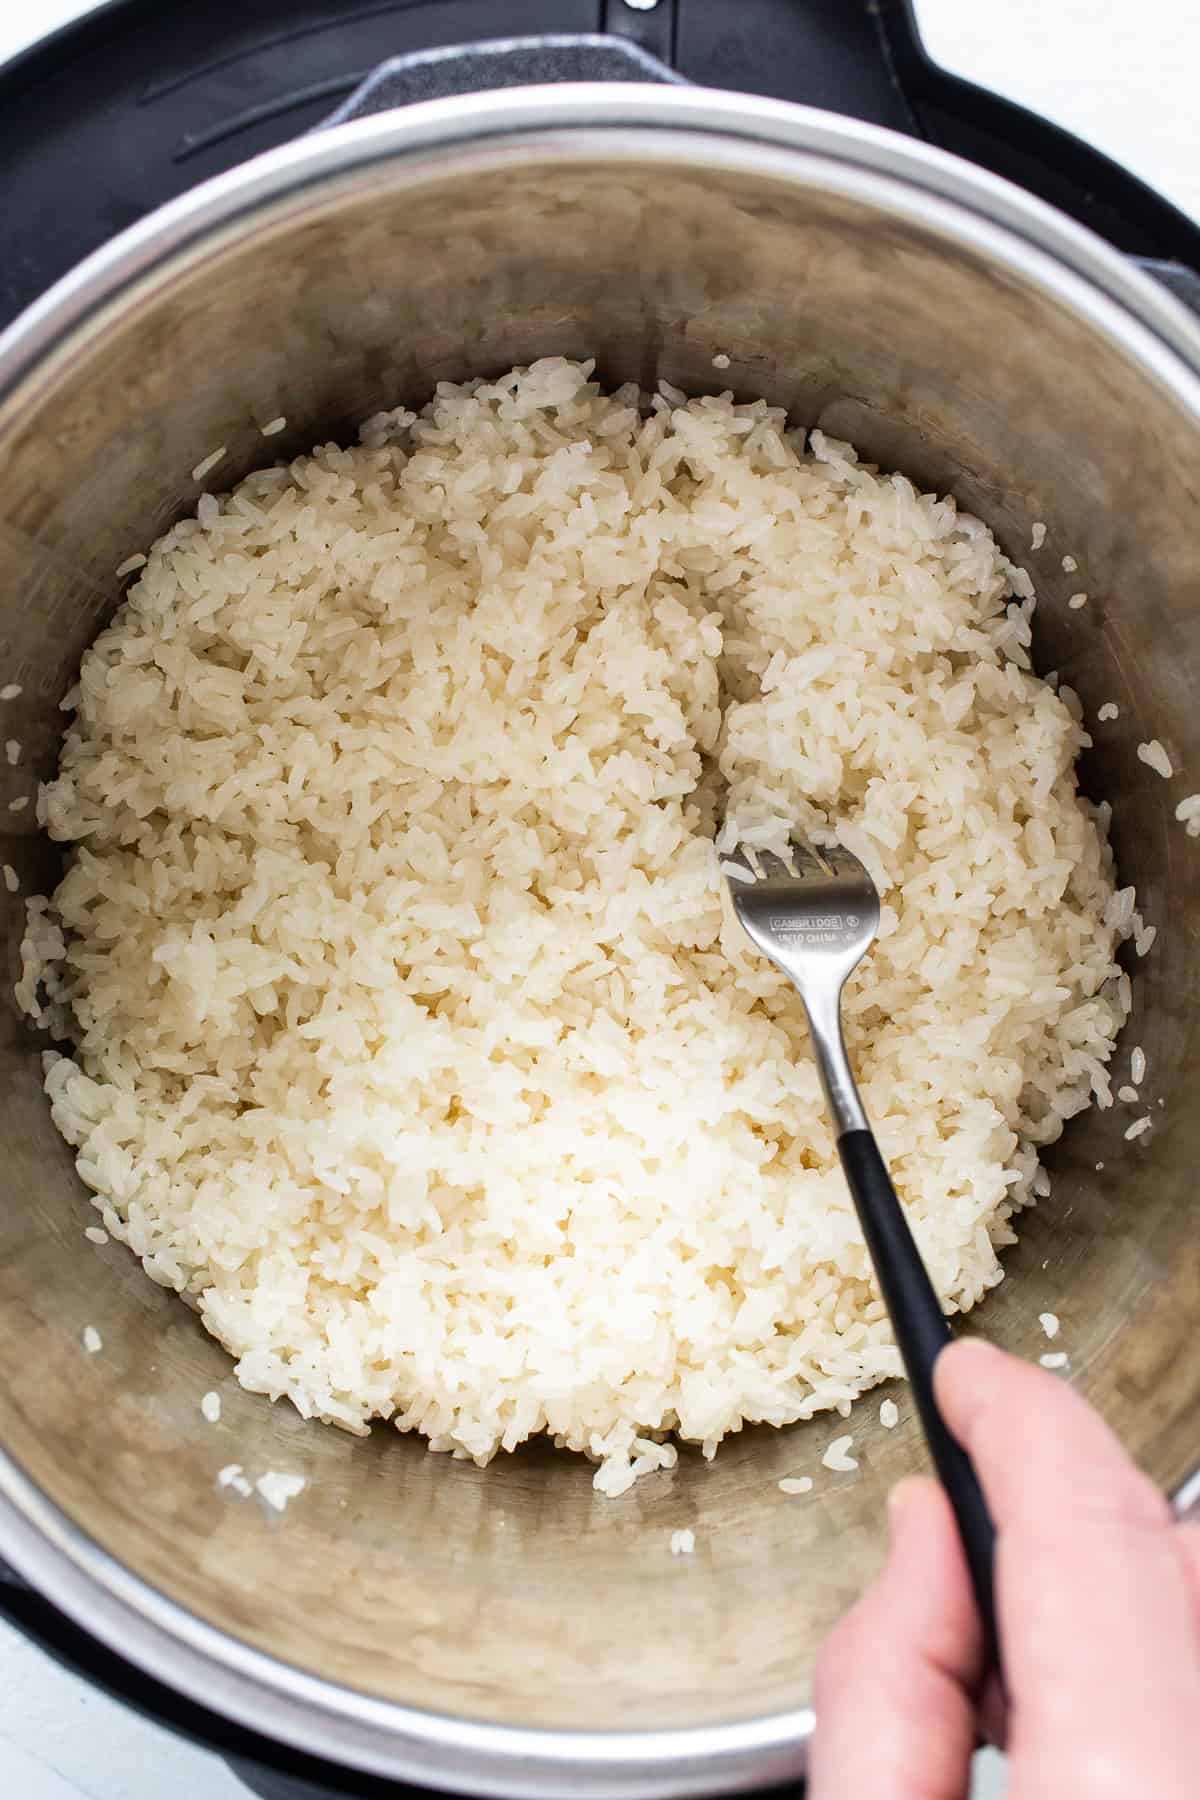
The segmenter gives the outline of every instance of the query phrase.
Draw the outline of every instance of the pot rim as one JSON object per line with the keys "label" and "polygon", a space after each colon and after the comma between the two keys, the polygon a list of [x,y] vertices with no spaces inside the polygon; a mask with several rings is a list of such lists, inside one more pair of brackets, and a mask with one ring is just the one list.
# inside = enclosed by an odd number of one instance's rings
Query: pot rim
{"label": "pot rim", "polygon": [[[526,159],[596,163],[637,160],[741,170],[865,198],[926,225],[1057,297],[1115,341],[1200,422],[1200,323],[1166,290],[1093,234],[1028,194],[958,158],[881,128],[791,104],[702,89],[596,83],[507,90],[419,104],[310,135],[204,184],[125,231],[66,275],[0,337],[0,434],[96,333],[150,295],[184,278],[197,261],[361,189],[364,180],[392,181],[404,164],[415,181]],[[728,1792],[785,1781],[800,1773],[814,1717],[810,1707],[707,1725],[662,1730],[580,1731],[490,1723],[405,1706],[309,1674],[227,1634],[161,1593],[103,1550],[0,1447],[0,1547],[18,1572],[95,1638],[190,1699],[287,1745],[366,1773],[515,1800],[570,1791],[585,1800]]]}

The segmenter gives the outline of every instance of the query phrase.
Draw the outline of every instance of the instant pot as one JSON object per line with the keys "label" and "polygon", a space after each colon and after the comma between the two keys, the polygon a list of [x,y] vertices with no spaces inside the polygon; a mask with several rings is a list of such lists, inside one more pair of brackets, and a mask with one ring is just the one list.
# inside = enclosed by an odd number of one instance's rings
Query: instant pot
{"label": "instant pot", "polygon": [[[197,502],[191,468],[221,445],[220,485],[452,379],[556,353],[597,356],[600,379],[760,394],[980,513],[1039,586],[1035,655],[1096,707],[1120,705],[1082,767],[1088,791],[1112,799],[1114,850],[1158,939],[1133,974],[1134,1013],[1117,1056],[1144,1047],[1152,1132],[1130,1144],[1121,1107],[1076,1119],[1047,1159],[1052,1183],[976,1323],[1018,1353],[1043,1349],[1037,1313],[1058,1312],[1074,1379],[1183,1510],[1200,1484],[1200,1215],[1196,1200],[1200,846],[1172,816],[1200,782],[1200,324],[1200,233],[1134,178],[1060,132],[930,65],[903,2],[546,0],[331,7],[316,0],[180,8],[123,0],[37,48],[0,73],[6,149],[0,355],[0,682],[21,689],[3,708],[22,761],[0,769],[1,854],[32,893],[55,881],[55,852],[17,802],[54,769],[65,695],[84,649],[120,598],[116,568]],[[842,1420],[734,1437],[709,1465],[694,1450],[614,1503],[594,1494],[587,1465],[538,1445],[477,1471],[384,1428],[356,1441],[236,1388],[227,1356],[119,1245],[85,1241],[91,1209],[41,1093],[40,1042],[14,1006],[22,898],[4,892],[0,1045],[6,1180],[0,1220],[0,1603],[10,1618],[112,1692],[222,1751],[261,1795],[392,1795],[424,1787],[481,1795],[630,1797],[748,1791],[801,1780],[815,1647],[880,1562],[884,1491],[924,1457],[914,1420],[884,1433],[870,1405],[854,1414],[859,1475],[789,1500],[777,1479],[819,1459]],[[229,1463],[302,1472],[308,1485],[283,1516],[218,1488],[215,1472]],[[1157,737],[1179,774],[1166,782],[1135,753]],[[695,1531],[694,1556],[668,1554],[671,1530]],[[208,1388],[223,1394],[218,1425],[198,1412]],[[282,414],[287,429],[265,447],[259,425]]]}

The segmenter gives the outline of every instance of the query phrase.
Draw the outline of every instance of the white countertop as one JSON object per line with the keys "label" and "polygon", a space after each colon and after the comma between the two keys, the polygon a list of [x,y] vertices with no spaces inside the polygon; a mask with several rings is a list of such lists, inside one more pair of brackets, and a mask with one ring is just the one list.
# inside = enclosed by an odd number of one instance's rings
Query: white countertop
{"label": "white countertop", "polygon": [[[1105,12],[1091,0],[917,0],[927,48],[941,64],[1042,113],[1100,146],[1194,215],[1200,217],[1200,161],[1194,120],[1200,63],[1200,11],[1187,0],[1143,0]],[[12,1630],[0,1624],[0,1794],[18,1800],[195,1800],[246,1800],[246,1792],[217,1759],[132,1714],[59,1667]],[[0,60],[84,11],[96,0],[0,0]],[[976,1800],[999,1794],[1003,1780],[996,1762],[988,1762],[981,1770]]]}

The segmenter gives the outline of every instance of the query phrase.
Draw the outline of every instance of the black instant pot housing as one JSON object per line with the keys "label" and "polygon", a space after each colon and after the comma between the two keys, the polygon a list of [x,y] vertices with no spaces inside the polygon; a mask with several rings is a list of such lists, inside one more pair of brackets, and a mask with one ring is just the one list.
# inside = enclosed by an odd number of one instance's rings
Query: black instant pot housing
{"label": "black instant pot housing", "polygon": [[[175,0],[111,0],[0,69],[0,115],[7,125],[0,179],[0,329],[96,247],[164,202],[259,153],[324,123],[424,98],[534,80],[592,79],[681,80],[821,107],[922,139],[1013,181],[1142,261],[1192,303],[1200,306],[1200,228],[1126,170],[1052,124],[937,67],[923,51],[910,0],[364,0]],[[184,1699],[83,1633],[0,1564],[0,1612],[70,1667],[140,1711],[219,1752],[260,1800],[399,1800],[418,1791],[353,1773],[287,1749]]]}

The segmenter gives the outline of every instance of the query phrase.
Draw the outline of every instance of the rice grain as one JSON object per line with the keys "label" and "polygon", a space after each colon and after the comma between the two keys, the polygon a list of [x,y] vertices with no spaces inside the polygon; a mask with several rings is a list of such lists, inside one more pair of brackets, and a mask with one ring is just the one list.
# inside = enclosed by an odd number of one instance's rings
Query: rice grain
{"label": "rice grain", "polygon": [[834,1439],[827,1448],[821,1459],[823,1466],[834,1472],[854,1472],[859,1465],[856,1459],[848,1453],[853,1441],[852,1435],[847,1434]]}
{"label": "rice grain", "polygon": [[1147,742],[1139,743],[1137,747],[1137,755],[1140,760],[1165,779],[1170,779],[1174,772],[1170,757],[1158,739],[1152,739]]}
{"label": "rice grain", "polygon": [[273,1510],[282,1513],[292,1499],[298,1496],[306,1487],[306,1480],[302,1476],[276,1471],[269,1471],[255,1481],[254,1486],[259,1494]]}
{"label": "rice grain", "polygon": [[226,454],[226,446],[221,446],[201,460],[191,471],[192,481],[201,481],[216,467]]}

